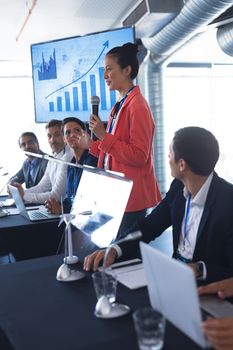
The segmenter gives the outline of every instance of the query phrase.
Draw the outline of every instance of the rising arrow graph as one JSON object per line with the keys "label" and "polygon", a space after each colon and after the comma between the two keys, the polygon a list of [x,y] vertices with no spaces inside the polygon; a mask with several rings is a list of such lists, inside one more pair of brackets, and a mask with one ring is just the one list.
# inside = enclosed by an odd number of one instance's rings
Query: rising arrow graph
{"label": "rising arrow graph", "polygon": [[105,50],[105,49],[109,47],[109,41],[107,41],[103,44],[103,48],[100,53],[96,60],[94,62],[88,70],[77,79],[72,81],[65,85],[61,87],[60,88],[55,90],[45,97],[46,99],[54,94],[59,91],[60,91],[65,88],[75,83],[81,79],[89,73],[96,64],[102,55]]}

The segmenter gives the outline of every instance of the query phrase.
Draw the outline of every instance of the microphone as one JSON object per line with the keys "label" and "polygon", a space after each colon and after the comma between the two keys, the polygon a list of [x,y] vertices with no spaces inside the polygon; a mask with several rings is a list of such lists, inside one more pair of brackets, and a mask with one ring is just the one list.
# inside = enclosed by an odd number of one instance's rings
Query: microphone
{"label": "microphone", "polygon": [[[126,241],[140,239],[138,238],[142,237],[142,232],[140,231],[135,231],[133,232],[132,232],[127,235],[121,239],[120,239],[116,241],[112,243],[114,244],[118,244]],[[112,245],[111,243],[110,247]]]}
{"label": "microphone", "polygon": [[92,114],[99,116],[98,115],[98,111],[100,102],[100,98],[97,96],[92,96],[91,99],[92,110]]}
{"label": "microphone", "polygon": [[[91,102],[90,100],[92,107],[92,114],[96,115],[97,117],[99,112],[98,109],[99,111],[100,98],[97,96],[91,96]],[[93,131],[91,131],[91,139],[93,139]]]}

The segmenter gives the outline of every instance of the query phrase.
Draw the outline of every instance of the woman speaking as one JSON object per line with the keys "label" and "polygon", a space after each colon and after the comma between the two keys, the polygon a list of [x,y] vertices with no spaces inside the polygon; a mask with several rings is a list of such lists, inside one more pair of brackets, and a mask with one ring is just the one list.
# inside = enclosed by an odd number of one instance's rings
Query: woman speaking
{"label": "woman speaking", "polygon": [[138,49],[136,44],[128,43],[120,47],[116,47],[112,49],[106,54],[104,62],[104,78],[109,89],[118,91],[119,95],[119,100],[112,109],[106,129],[99,116],[92,114],[90,117],[89,128],[96,137],[98,141],[90,141],[90,153],[98,157],[98,167],[122,173],[127,177],[133,181],[133,187],[119,231],[117,236],[123,236],[126,230],[136,221],[143,219],[147,213],[147,209],[156,205],[161,199],[160,193],[154,173],[153,140],[155,130],[155,126],[152,114],[149,107],[138,86],[135,86],[133,81],[137,75],[139,67],[137,56]]}

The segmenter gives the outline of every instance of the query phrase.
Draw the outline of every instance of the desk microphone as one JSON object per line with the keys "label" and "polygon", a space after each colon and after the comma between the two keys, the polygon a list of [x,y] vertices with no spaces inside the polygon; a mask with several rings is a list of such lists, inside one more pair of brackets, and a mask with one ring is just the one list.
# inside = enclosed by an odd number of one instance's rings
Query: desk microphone
{"label": "desk microphone", "polygon": [[[91,102],[90,100],[92,107],[92,114],[93,114],[97,116],[98,116],[99,110],[100,98],[97,96],[91,96]],[[93,139],[93,131],[91,131],[91,139]]]}

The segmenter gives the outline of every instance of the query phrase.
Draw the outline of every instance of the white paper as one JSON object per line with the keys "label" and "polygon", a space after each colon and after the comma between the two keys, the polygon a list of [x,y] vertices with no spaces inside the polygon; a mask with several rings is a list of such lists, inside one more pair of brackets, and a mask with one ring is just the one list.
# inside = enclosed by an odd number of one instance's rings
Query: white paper
{"label": "white paper", "polygon": [[[140,259],[134,259],[132,260],[126,261],[114,264],[110,267],[113,269],[108,270],[108,273],[115,275],[117,280],[124,285],[130,289],[135,289],[143,287],[147,286],[146,285],[146,281],[143,264],[142,264]],[[130,264],[138,262],[138,264],[132,265]],[[119,265],[119,268],[115,268],[118,267]]]}

